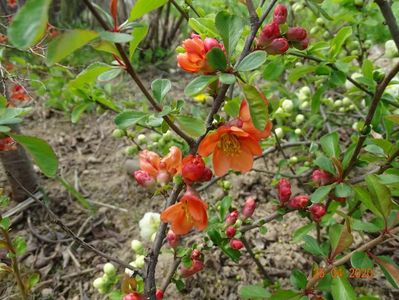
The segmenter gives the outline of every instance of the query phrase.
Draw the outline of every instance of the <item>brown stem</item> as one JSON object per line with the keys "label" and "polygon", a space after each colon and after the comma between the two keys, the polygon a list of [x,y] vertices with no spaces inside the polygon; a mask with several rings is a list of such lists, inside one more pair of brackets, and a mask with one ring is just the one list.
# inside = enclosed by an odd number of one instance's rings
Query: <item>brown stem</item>
{"label": "brown stem", "polygon": [[22,279],[16,254],[16,251],[13,245],[7,230],[1,229],[1,231],[7,245],[8,250],[11,252],[11,260],[13,272],[13,274],[17,282],[17,284],[19,288],[21,297],[23,300],[27,300],[28,298],[28,293]]}
{"label": "brown stem", "polygon": [[[366,251],[378,245],[388,238],[389,238],[390,235],[393,235],[399,232],[399,227],[390,230],[390,234],[383,234],[376,238],[368,242],[349,253],[344,256],[330,265],[325,269],[325,274],[327,274],[332,271],[333,268],[344,264],[351,259],[351,258],[355,252],[359,252]],[[319,274],[316,274],[312,277],[311,277],[307,284],[306,289],[308,290],[314,287],[321,278],[320,278]]]}
{"label": "brown stem", "polygon": [[170,1],[181,14],[188,22],[189,19],[189,15],[175,2],[177,1],[171,0]]}
{"label": "brown stem", "polygon": [[[376,110],[386,88],[390,82],[399,71],[399,61],[385,77],[381,83],[377,85],[375,93],[367,115],[365,121],[363,128],[363,130],[368,128],[370,125],[374,116]],[[363,134],[359,138],[356,147],[352,156],[348,164],[348,167],[344,170],[343,175],[343,179],[348,175],[354,166],[365,140],[366,140],[367,135]]]}
{"label": "brown stem", "polygon": [[379,7],[384,17],[386,23],[391,33],[392,37],[395,42],[397,48],[399,49],[399,28],[395,17],[392,10],[391,5],[389,1],[383,0],[375,0],[375,1]]}
{"label": "brown stem", "polygon": [[173,262],[161,286],[161,290],[165,293],[165,292],[169,285],[177,269],[181,262],[181,258],[180,257],[176,257]]}
{"label": "brown stem", "polygon": [[241,238],[240,238],[243,243],[245,248],[250,256],[257,266],[261,274],[263,275],[264,279],[266,279],[270,282],[272,282],[272,280],[268,274],[266,270],[260,262],[256,257],[256,256],[252,250],[252,245],[250,245],[249,241],[246,239],[244,235],[242,235]]}
{"label": "brown stem", "polygon": [[141,271],[136,269],[130,265],[119,259],[111,256],[97,249],[91,245],[87,243],[77,236],[69,227],[65,225],[59,217],[45,204],[41,201],[33,194],[27,190],[24,186],[18,179],[14,178],[19,186],[37,203],[46,210],[53,222],[56,224],[70,236],[79,244],[83,247],[97,254],[98,255],[103,257],[110,261],[114,262],[125,268],[132,270],[136,274],[142,276]]}
{"label": "brown stem", "polygon": [[185,0],[185,4],[189,6],[190,8],[194,13],[197,17],[201,17],[201,16],[195,8],[191,3],[188,2],[190,1]]}

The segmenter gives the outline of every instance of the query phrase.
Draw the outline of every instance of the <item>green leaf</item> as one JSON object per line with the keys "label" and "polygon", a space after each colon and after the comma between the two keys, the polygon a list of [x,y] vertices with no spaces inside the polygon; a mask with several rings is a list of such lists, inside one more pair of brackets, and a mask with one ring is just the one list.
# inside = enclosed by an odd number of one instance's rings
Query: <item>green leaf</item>
{"label": "green leaf", "polygon": [[71,122],[73,123],[77,123],[80,119],[81,116],[88,107],[90,107],[91,103],[81,103],[77,105],[76,105],[73,110],[71,114]]}
{"label": "green leaf", "polygon": [[244,285],[246,286],[241,286],[239,290],[239,294],[240,298],[247,299],[267,299],[271,296],[270,295],[269,291],[262,287],[255,285]]}
{"label": "green leaf", "polygon": [[366,253],[365,252],[361,252],[357,251],[352,255],[351,259],[351,263],[354,268],[371,268],[373,267],[373,263]]}
{"label": "green leaf", "polygon": [[56,174],[58,166],[58,160],[53,150],[49,144],[45,141],[39,138],[29,136],[12,134],[11,137],[18,143],[23,146],[32,157],[35,163],[46,176],[50,177],[54,177]]}
{"label": "green leaf", "polygon": [[399,115],[388,115],[390,116],[385,116],[385,118],[395,123],[395,124],[399,124]]}
{"label": "green leaf", "polygon": [[314,114],[318,113],[320,109],[321,98],[324,93],[327,89],[327,85],[321,85],[316,91],[313,95],[311,99],[311,112]]}
{"label": "green leaf", "polygon": [[[332,259],[349,247],[353,242],[353,235],[352,235],[349,221],[347,218],[344,224],[345,225],[338,224],[337,228],[341,228],[337,239],[335,234],[332,234],[333,238],[330,236],[332,249],[330,257]],[[336,228],[334,227],[329,227],[332,228]]]}
{"label": "green leaf", "polygon": [[185,89],[184,92],[186,96],[194,96],[200,93],[204,90],[212,83],[218,79],[218,77],[213,75],[201,75],[190,82]]}
{"label": "green leaf", "polygon": [[209,37],[216,37],[218,36],[217,31],[215,24],[214,19],[208,18],[190,18],[188,23],[191,28],[196,32],[199,34]]}
{"label": "green leaf", "polygon": [[237,117],[239,114],[241,99],[237,97],[230,100],[225,101],[224,106],[224,110],[226,113],[227,114],[232,117]]}
{"label": "green leaf", "polygon": [[356,299],[356,295],[351,285],[346,276],[338,276],[332,279],[331,292],[334,300],[344,300],[342,299],[349,300],[354,300]]}
{"label": "green leaf", "polygon": [[159,102],[157,103],[161,103],[164,98],[169,91],[171,90],[172,86],[170,80],[166,79],[158,79],[152,82],[151,87],[153,94],[154,98]]}
{"label": "green leaf", "polygon": [[244,58],[239,64],[236,69],[236,71],[242,72],[254,70],[256,69],[265,63],[266,59],[266,53],[267,52],[258,50],[251,53]]}
{"label": "green leaf", "polygon": [[126,43],[131,41],[132,37],[130,34],[129,34],[118,32],[103,31],[99,33],[100,38],[114,43]]}
{"label": "green leaf", "polygon": [[316,226],[314,222],[307,224],[295,230],[292,236],[292,241],[295,243],[302,239],[304,236],[312,230],[316,228]]}
{"label": "green leaf", "polygon": [[232,74],[226,73],[222,73],[219,75],[219,79],[221,83],[226,84],[231,84],[235,83],[236,79],[236,77]]}
{"label": "green leaf", "polygon": [[285,69],[285,65],[282,56],[279,56],[278,58],[266,64],[265,69],[264,67],[263,77],[265,80],[274,81],[279,79],[283,73]]}
{"label": "green leaf", "polygon": [[115,46],[115,44],[111,42],[103,40],[97,40],[90,44],[90,46],[94,48],[95,50],[113,54],[114,55],[119,57],[121,55]]}
{"label": "green leaf", "polygon": [[11,43],[16,47],[22,50],[25,50],[36,44],[44,35],[47,27],[48,19],[48,11],[52,0],[29,0],[21,7],[13,18],[8,30],[8,36]]}
{"label": "green leaf", "polygon": [[110,70],[105,72],[104,72],[98,76],[97,80],[100,82],[106,82],[114,79],[119,76],[122,72],[122,69],[118,67],[115,67]]}
{"label": "green leaf", "polygon": [[29,277],[27,281],[27,285],[29,290],[33,288],[38,282],[39,284],[40,278],[40,274],[38,273],[34,273],[30,275],[29,276]]}
{"label": "green leaf", "polygon": [[351,186],[345,183],[340,183],[336,185],[335,190],[335,195],[340,198],[346,198],[351,196],[352,194],[352,190]]}
{"label": "green leaf", "polygon": [[97,62],[90,65],[84,70],[76,76],[77,77],[69,82],[69,86],[76,88],[83,88],[85,85],[93,83],[99,75],[114,68],[114,67],[111,66],[100,62]]}
{"label": "green leaf", "polygon": [[140,26],[133,28],[132,33],[132,38],[130,42],[129,48],[129,52],[130,58],[132,58],[138,46],[143,40],[146,36],[149,28],[147,24],[141,23],[142,26]]}
{"label": "green leaf", "polygon": [[137,0],[130,13],[129,21],[133,21],[141,17],[145,14],[150,12],[164,5],[169,0],[150,0],[152,1],[144,0]]}
{"label": "green leaf", "polygon": [[11,223],[11,222],[9,217],[4,217],[6,218],[0,218],[0,228],[6,231],[8,231],[10,227]]}
{"label": "green leaf", "polygon": [[339,141],[339,136],[337,132],[333,132],[328,134],[327,134],[320,138],[320,143],[323,150],[325,154],[330,157],[334,157],[339,158],[340,154]]}
{"label": "green leaf", "polygon": [[326,198],[334,186],[334,184],[330,185],[322,186],[316,189],[311,196],[310,201],[313,203],[319,203]]}
{"label": "green leaf", "polygon": [[315,165],[328,172],[331,174],[335,174],[335,169],[333,164],[331,160],[324,156],[319,156],[314,162]]}
{"label": "green leaf", "polygon": [[81,204],[84,208],[88,209],[92,209],[91,205],[90,204],[86,198],[69,183],[66,179],[61,176],[56,178],[59,183],[64,186],[65,189]]}
{"label": "green leaf", "polygon": [[253,86],[245,84],[243,85],[243,89],[249,108],[252,121],[255,127],[260,130],[264,130],[268,121],[269,121],[268,108],[262,96],[257,89]]}
{"label": "green leaf", "polygon": [[139,122],[144,120],[145,119],[149,116],[148,113],[137,111],[128,110],[120,113],[115,117],[114,121],[117,126],[121,129],[125,129],[131,127],[135,125]]}
{"label": "green leaf", "polygon": [[17,236],[13,241],[12,243],[16,253],[15,252],[16,256],[20,256],[24,254],[25,253],[27,248],[27,244],[25,238],[21,236]]}
{"label": "green leaf", "polygon": [[384,274],[386,278],[391,284],[394,288],[398,289],[399,287],[399,268],[397,264],[389,257],[385,256],[373,256],[373,259],[377,262]]}
{"label": "green leaf", "polygon": [[54,39],[48,46],[47,59],[48,64],[52,65],[60,61],[78,49],[82,47],[88,43],[93,40],[98,36],[97,32],[89,30],[82,30],[78,29],[76,30],[71,30],[61,34]]}
{"label": "green leaf", "polygon": [[357,187],[354,187],[355,193],[357,200],[362,202],[363,205],[377,216],[383,216],[382,214],[374,203],[369,192],[365,189],[359,186],[355,186]]}
{"label": "green leaf", "polygon": [[304,66],[296,68],[289,73],[288,80],[292,83],[298,81],[298,79],[299,79],[304,76],[315,71],[316,67],[314,66],[308,65],[304,65]]}
{"label": "green leaf", "polygon": [[352,27],[348,26],[341,28],[337,33],[332,41],[331,41],[329,54],[331,58],[335,58],[340,52],[345,42],[352,34]]}
{"label": "green leaf", "polygon": [[290,279],[291,282],[294,287],[298,289],[304,289],[306,286],[307,282],[307,278],[305,274],[299,270],[298,269],[294,269],[291,274]]}
{"label": "green leaf", "polygon": [[390,190],[384,185],[380,183],[377,176],[375,175],[370,174],[365,178],[368,188],[371,193],[371,197],[373,201],[375,206],[385,219],[387,218],[392,208],[392,204]]}
{"label": "green leaf", "polygon": [[306,235],[303,237],[303,241],[306,243],[301,246],[305,249],[304,250],[314,255],[319,256],[325,256],[325,254],[323,250],[318,243],[316,239],[308,235]]}
{"label": "green leaf", "polygon": [[212,68],[216,70],[225,71],[227,66],[227,62],[226,57],[223,51],[219,48],[217,47],[215,47],[209,51],[206,55],[206,57],[207,61]]}
{"label": "green leaf", "polygon": [[216,27],[219,33],[223,40],[227,55],[229,58],[234,52],[244,27],[244,25],[241,18],[235,15],[231,15],[225,11],[221,11],[216,15],[215,22]]}
{"label": "green leaf", "polygon": [[189,134],[193,136],[193,137],[197,137],[200,136],[205,133],[206,127],[205,129],[204,121],[201,119],[196,118],[191,116],[180,115],[176,117],[176,120],[180,127]]}
{"label": "green leaf", "polygon": [[294,291],[288,290],[281,290],[277,292],[270,297],[269,300],[298,300],[302,298],[302,294],[299,293]]}
{"label": "green leaf", "polygon": [[232,197],[230,196],[225,196],[222,200],[220,204],[220,208],[219,210],[220,216],[220,220],[223,221],[224,221],[225,218],[230,207],[231,207],[232,201]]}

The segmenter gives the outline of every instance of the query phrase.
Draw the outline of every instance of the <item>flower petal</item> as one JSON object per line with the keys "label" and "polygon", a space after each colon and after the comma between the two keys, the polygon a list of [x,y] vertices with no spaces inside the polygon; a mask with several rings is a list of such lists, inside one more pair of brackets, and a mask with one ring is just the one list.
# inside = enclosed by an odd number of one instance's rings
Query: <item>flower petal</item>
{"label": "flower petal", "polygon": [[219,140],[220,135],[219,134],[217,131],[213,131],[215,132],[208,133],[205,137],[201,142],[198,148],[198,152],[201,156],[205,157],[208,156],[213,152],[214,152],[216,146]]}
{"label": "flower petal", "polygon": [[234,156],[234,159],[231,160],[230,165],[231,169],[242,172],[242,173],[247,172],[252,169],[253,163],[253,156],[251,152],[246,149],[242,149],[239,155]]}
{"label": "flower petal", "polygon": [[216,175],[218,176],[222,176],[227,173],[230,168],[230,156],[225,153],[224,152],[224,151],[217,147],[216,147],[214,152],[213,155],[213,167]]}
{"label": "flower petal", "polygon": [[258,141],[250,137],[246,138],[244,137],[239,138],[242,150],[250,153],[253,155],[260,155],[262,154],[262,150],[260,146]]}

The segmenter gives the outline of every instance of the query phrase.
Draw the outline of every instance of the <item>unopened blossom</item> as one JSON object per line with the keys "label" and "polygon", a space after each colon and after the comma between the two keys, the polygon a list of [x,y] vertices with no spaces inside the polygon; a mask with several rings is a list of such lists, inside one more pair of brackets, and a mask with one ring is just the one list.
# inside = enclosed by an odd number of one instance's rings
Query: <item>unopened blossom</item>
{"label": "unopened blossom", "polygon": [[250,196],[251,197],[247,197],[242,211],[243,219],[245,219],[250,218],[253,214],[256,207],[256,202],[254,197]]}
{"label": "unopened blossom", "polygon": [[164,295],[164,293],[161,289],[157,289],[156,292],[156,300],[162,300]]}
{"label": "unopened blossom", "polygon": [[293,197],[288,201],[288,207],[290,207],[292,209],[302,209],[306,207],[308,205],[309,201],[309,197],[305,195],[301,195]]}
{"label": "unopened blossom", "polygon": [[192,260],[192,264],[190,268],[181,267],[180,272],[182,278],[186,278],[191,276],[200,271],[204,268],[204,263],[200,260]]}
{"label": "unopened blossom", "polygon": [[235,227],[231,226],[228,226],[225,231],[227,238],[231,239],[232,238],[235,236],[236,232],[236,231]]}
{"label": "unopened blossom", "polygon": [[169,207],[161,213],[161,220],[166,223],[171,223],[171,230],[176,234],[180,235],[187,234],[191,229],[195,228],[199,230],[203,230],[207,227],[208,223],[207,210],[207,204],[201,200],[199,196],[192,188],[188,187],[187,190],[179,201],[179,202]]}
{"label": "unopened blossom", "polygon": [[123,300],[143,300],[145,299],[144,295],[140,294],[136,292],[134,292],[129,294],[128,294],[123,297]]}
{"label": "unopened blossom", "polygon": [[231,225],[235,224],[239,216],[239,212],[236,210],[235,210],[231,212],[227,215],[226,220],[226,225]]}
{"label": "unopened blossom", "polygon": [[282,37],[283,38],[277,38],[272,41],[265,49],[267,53],[272,55],[283,54],[289,49],[289,44],[287,39]]}
{"label": "unopened blossom", "polygon": [[187,184],[191,184],[195,182],[200,182],[209,181],[212,177],[212,173],[210,169],[206,167],[205,163],[202,158],[202,157],[198,155],[194,155],[190,154],[182,160],[182,175],[183,179]]}
{"label": "unopened blossom", "polygon": [[18,4],[17,0],[7,0],[7,6],[12,9],[16,8]]}
{"label": "unopened blossom", "polygon": [[16,150],[17,148],[14,140],[10,137],[0,138],[0,151],[7,151]]}
{"label": "unopened blossom", "polygon": [[287,8],[283,5],[282,4],[278,4],[275,9],[273,15],[273,22],[277,23],[278,24],[282,24],[286,23],[286,21],[288,14]]}
{"label": "unopened blossom", "polygon": [[278,24],[274,22],[271,23],[267,24],[262,28],[262,29],[258,38],[257,39],[257,47],[260,48],[264,48],[270,45],[271,42],[275,39],[281,37],[280,30]]}
{"label": "unopened blossom", "polygon": [[139,222],[140,231],[140,235],[142,238],[146,240],[150,240],[151,236],[157,231],[160,224],[160,214],[158,213],[150,212],[146,212],[143,217]]}
{"label": "unopened blossom", "polygon": [[201,251],[197,249],[194,249],[191,254],[191,258],[192,260],[196,260],[200,259],[201,255]]}
{"label": "unopened blossom", "polygon": [[317,204],[313,204],[309,209],[311,216],[314,221],[319,222],[322,217],[326,214],[326,208],[324,204],[315,203]]}
{"label": "unopened blossom", "polygon": [[309,37],[306,37],[306,38],[298,42],[294,42],[292,43],[295,48],[299,50],[304,50],[308,48],[310,40]]}
{"label": "unopened blossom", "polygon": [[288,41],[295,42],[299,42],[307,38],[307,32],[304,28],[300,27],[291,27],[293,28],[289,28],[286,34],[286,37]]}
{"label": "unopened blossom", "polygon": [[146,188],[151,188],[155,186],[156,185],[156,181],[155,180],[150,174],[145,171],[139,170],[138,170],[134,172],[133,175],[137,183],[142,186]]}
{"label": "unopened blossom", "polygon": [[319,169],[315,170],[314,170],[311,177],[313,182],[317,187],[326,185],[331,183],[334,182],[334,176],[331,174],[323,170]]}
{"label": "unopened blossom", "polygon": [[178,245],[180,241],[179,237],[173,230],[169,230],[167,234],[166,239],[170,247],[174,248]]}
{"label": "unopened blossom", "polygon": [[229,244],[232,249],[239,250],[244,247],[244,246],[241,240],[235,239],[231,239],[229,243]]}
{"label": "unopened blossom", "polygon": [[289,181],[285,178],[281,178],[276,187],[277,188],[278,198],[282,204],[284,204],[288,202],[291,196],[291,185]]}
{"label": "unopened blossom", "polygon": [[22,85],[18,84],[14,84],[11,89],[10,94],[10,99],[13,100],[21,101],[25,101],[29,99],[29,97],[25,89]]}

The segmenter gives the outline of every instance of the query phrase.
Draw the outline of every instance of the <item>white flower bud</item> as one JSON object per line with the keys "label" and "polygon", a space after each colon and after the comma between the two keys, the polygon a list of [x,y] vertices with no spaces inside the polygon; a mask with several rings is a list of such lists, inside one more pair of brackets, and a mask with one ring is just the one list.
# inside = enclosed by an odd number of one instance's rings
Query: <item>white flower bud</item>
{"label": "white flower bud", "polygon": [[101,277],[97,278],[93,281],[93,287],[97,289],[99,289],[103,287],[105,283],[103,278]]}
{"label": "white flower bud", "polygon": [[301,88],[299,92],[304,95],[310,96],[311,92],[310,88],[307,86],[305,86]]}
{"label": "white flower bud", "polygon": [[340,100],[336,100],[334,103],[334,107],[341,107],[342,105],[342,101]]}
{"label": "white flower bud", "polygon": [[349,106],[351,104],[351,100],[347,97],[344,97],[342,101],[343,104],[347,106]]}
{"label": "white flower bud", "polygon": [[284,134],[284,132],[282,128],[279,127],[275,129],[275,133],[278,138],[283,138]]}
{"label": "white flower bud", "polygon": [[309,102],[308,101],[304,101],[301,105],[301,108],[304,109],[308,107],[309,107]]}
{"label": "white flower bud", "polygon": [[152,235],[156,232],[160,224],[160,215],[159,213],[147,212],[139,222],[140,232],[141,237],[145,240],[150,240]]}
{"label": "white flower bud", "polygon": [[275,112],[276,115],[280,115],[284,113],[283,109],[280,107],[278,108],[277,109]]}
{"label": "white flower bud", "polygon": [[346,111],[344,107],[340,107],[339,110],[339,112],[345,112]]}
{"label": "white flower bud", "polygon": [[296,128],[294,132],[295,132],[296,135],[301,135],[302,134],[302,130],[300,128]]}
{"label": "white flower bud", "polygon": [[137,268],[141,268],[140,269],[144,267],[145,263],[144,258],[145,260],[145,256],[143,255],[138,255],[132,265],[133,266]]}
{"label": "white flower bud", "polygon": [[354,122],[352,126],[352,129],[356,131],[358,131],[358,127],[359,123],[358,122]]}
{"label": "white flower bud", "polygon": [[282,107],[285,112],[291,112],[294,106],[292,101],[287,99],[288,100],[284,100],[282,103]]}
{"label": "white flower bud", "polygon": [[399,55],[399,52],[397,47],[396,46],[395,42],[392,40],[388,40],[385,44],[385,55],[389,58],[393,58]]}
{"label": "white flower bud", "polygon": [[143,144],[146,142],[147,138],[144,134],[139,134],[137,137],[137,139],[138,143]]}
{"label": "white flower bud", "polygon": [[290,162],[294,164],[298,162],[298,158],[296,156],[292,156],[289,160]]}
{"label": "white flower bud", "polygon": [[104,273],[110,276],[111,276],[115,275],[117,270],[115,266],[111,263],[106,263],[103,267],[103,269]]}
{"label": "white flower bud", "polygon": [[134,252],[139,255],[145,254],[144,253],[144,247],[142,243],[138,240],[132,240],[131,243],[131,247]]}
{"label": "white flower bud", "polygon": [[309,96],[304,94],[300,94],[302,93],[298,94],[298,99],[302,102],[307,101],[309,98]]}
{"label": "white flower bud", "polygon": [[355,110],[355,105],[353,104],[352,103],[349,107],[350,110]]}
{"label": "white flower bud", "polygon": [[295,119],[295,120],[297,124],[301,124],[304,120],[305,119],[304,115],[300,114],[298,114]]}

